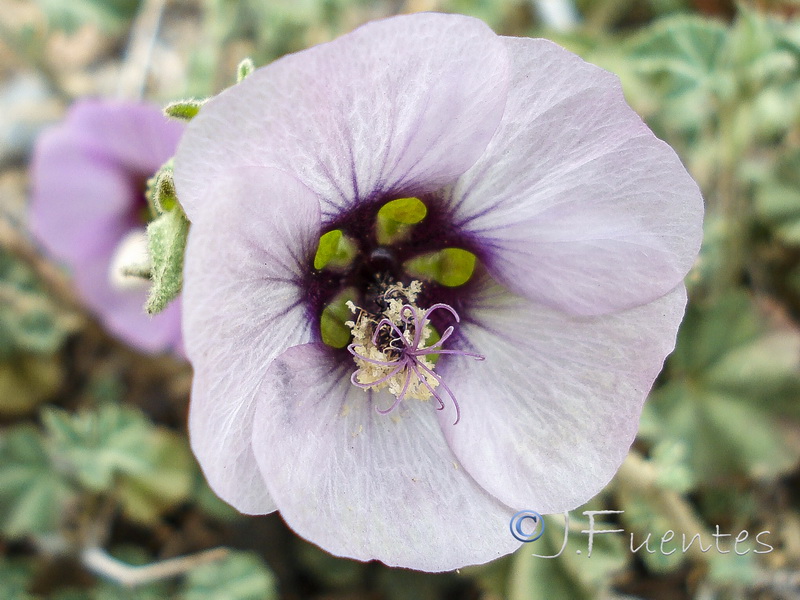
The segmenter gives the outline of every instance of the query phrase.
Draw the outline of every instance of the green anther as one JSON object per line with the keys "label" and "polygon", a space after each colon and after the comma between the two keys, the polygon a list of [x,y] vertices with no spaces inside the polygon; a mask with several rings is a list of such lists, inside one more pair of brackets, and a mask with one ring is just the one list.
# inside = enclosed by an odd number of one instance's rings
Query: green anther
{"label": "green anther", "polygon": [[352,288],[347,288],[341,292],[323,309],[321,317],[320,328],[322,340],[326,345],[336,348],[344,348],[350,342],[351,336],[351,329],[344,324],[354,319],[353,314],[347,306],[347,302],[356,298],[356,290]]}
{"label": "green anther", "polygon": [[[433,345],[440,340],[441,336],[434,326],[432,324],[428,323],[425,328],[429,331],[428,337],[425,342],[425,346],[428,347]],[[441,355],[437,354],[428,354],[425,358],[435,365],[438,361]]]}
{"label": "green anther", "polygon": [[448,287],[455,287],[465,284],[471,277],[475,269],[476,257],[472,252],[458,248],[446,248],[439,251],[419,256],[404,262],[404,269],[412,276],[427,280],[431,280]]}
{"label": "green anther", "polygon": [[392,200],[379,209],[377,216],[376,227],[377,240],[380,244],[385,245],[399,241],[407,237],[411,230],[411,226],[421,222],[427,214],[427,208],[423,202],[417,198],[411,197]]}
{"label": "green anther", "polygon": [[337,230],[328,231],[320,237],[318,248],[314,258],[314,269],[321,270],[326,268],[331,269],[340,269],[349,265],[357,252],[357,248],[353,241],[343,234],[342,230]]}

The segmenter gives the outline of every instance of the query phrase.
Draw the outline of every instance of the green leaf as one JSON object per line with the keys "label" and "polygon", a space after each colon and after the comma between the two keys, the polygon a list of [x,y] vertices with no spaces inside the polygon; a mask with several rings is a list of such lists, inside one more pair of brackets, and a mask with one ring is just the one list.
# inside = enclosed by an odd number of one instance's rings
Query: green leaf
{"label": "green leaf", "polygon": [[219,521],[234,521],[242,517],[240,513],[222,500],[211,490],[205,478],[199,470],[195,468],[195,473],[192,496],[194,502],[197,507],[206,514]]}
{"label": "green leaf", "polygon": [[765,411],[791,415],[800,419],[800,406],[796,400],[800,395],[800,337],[796,332],[786,329],[782,329],[765,333],[748,344],[732,349],[706,371],[705,379],[713,389],[730,395],[749,399]]}
{"label": "green leaf", "polygon": [[[756,559],[756,555],[752,552],[741,554],[730,552],[730,554],[710,554],[709,559],[710,566],[708,580],[723,587],[729,587],[733,585],[746,586],[751,587],[763,573],[763,568]],[[749,539],[742,547],[744,552],[754,543]],[[738,531],[733,534],[734,538]]]}
{"label": "green leaf", "polygon": [[74,478],[85,488],[97,492],[109,490],[119,476],[147,477],[152,475],[152,463],[146,450],[154,443],[153,428],[142,414],[130,408],[106,404],[95,411],[84,411],[73,415],[57,409],[44,410],[41,417],[48,436],[48,443],[53,455],[58,457],[63,472]]}
{"label": "green leaf", "polygon": [[755,209],[757,214],[764,223],[774,226],[775,235],[785,243],[791,245],[800,245],[800,149],[795,149],[780,156],[768,177],[758,183],[755,194]]}
{"label": "green leaf", "polygon": [[7,600],[33,600],[33,596],[28,593],[31,577],[33,570],[31,566],[21,561],[10,561],[0,556],[0,598]]}
{"label": "green leaf", "polygon": [[139,6],[139,0],[71,0],[67,2],[60,0],[37,0],[52,26],[72,33],[88,23],[93,23],[108,33],[119,32],[134,17]]}
{"label": "green leaf", "polygon": [[724,25],[701,17],[681,15],[662,19],[643,31],[632,40],[631,56],[638,71],[652,75],[659,75],[668,95],[677,96],[699,89],[712,90],[711,85],[726,44],[727,30]]}
{"label": "green leaf", "polygon": [[732,477],[743,475],[759,479],[773,478],[791,467],[800,455],[777,426],[777,415],[797,414],[796,399],[800,389],[800,337],[793,330],[770,328],[746,295],[737,293],[727,295],[714,304],[690,306],[680,332],[676,349],[667,366],[669,377],[666,385],[656,390],[645,407],[644,422],[660,424],[643,432],[656,446],[680,444],[684,447],[693,480],[706,486],[712,486]]}
{"label": "green leaf", "polygon": [[60,363],[51,358],[28,354],[20,354],[0,363],[0,415],[22,415],[30,412],[56,392],[61,385],[64,371]]}
{"label": "green leaf", "polygon": [[376,584],[377,589],[380,590],[380,597],[389,600],[437,600],[448,597],[448,591],[453,588],[455,582],[451,574],[444,573],[440,574],[428,573],[398,569],[382,569],[378,574]]}
{"label": "green leaf", "polygon": [[147,228],[148,240],[148,248],[152,263],[152,285],[145,309],[150,314],[155,314],[161,312],[173,300],[179,295],[182,287],[182,277],[184,253],[190,224],[180,208],[176,208],[162,214],[149,224]]}
{"label": "green leaf", "polygon": [[63,310],[43,292],[34,274],[26,267],[16,260],[7,252],[0,250],[0,360],[17,354],[21,352],[45,355],[53,354],[60,348],[69,334],[76,330],[80,323],[76,315]]}
{"label": "green leaf", "polygon": [[[545,516],[545,531],[541,538],[533,542],[524,544],[514,555],[509,583],[509,600],[591,600],[601,597],[610,584],[612,576],[624,568],[628,560],[622,536],[618,534],[594,534],[591,556],[588,556],[588,535],[580,532],[589,529],[589,521],[571,515],[567,543],[560,555],[565,529],[563,516]],[[594,530],[615,530],[619,526],[602,524],[602,515],[595,516]],[[540,558],[558,555],[558,558]]]}
{"label": "green leaf", "polygon": [[712,365],[733,349],[746,345],[758,338],[763,329],[763,325],[759,316],[753,309],[752,303],[747,293],[737,292],[726,295],[713,304],[692,303],[688,308],[679,334],[675,350],[668,363],[670,370],[681,376],[700,376]]}
{"label": "green leaf", "polygon": [[187,574],[181,600],[274,600],[278,598],[275,579],[271,572],[256,555],[237,551],[220,561],[198,567]]}
{"label": "green leaf", "polygon": [[73,490],[55,470],[40,434],[32,427],[18,426],[0,436],[0,513],[3,517],[0,521],[0,532],[13,539],[30,535],[52,533],[58,525],[67,502],[73,497]]}
{"label": "green leaf", "polygon": [[427,280],[433,280],[442,285],[449,287],[455,287],[465,284],[472,276],[476,263],[476,256],[471,252],[458,248],[446,248],[439,251],[416,257],[407,261],[404,266],[408,273],[415,277]]}
{"label": "green leaf", "polygon": [[[625,511],[620,517],[626,528],[628,550],[643,562],[652,573],[667,573],[673,571],[686,562],[688,556],[682,551],[683,533],[687,533],[687,542],[696,532],[682,532],[680,528],[664,511],[662,507],[648,492],[634,488],[622,488],[617,491],[617,499]],[[704,547],[713,540],[701,536]],[[669,530],[674,533],[670,541],[664,538]],[[665,541],[662,549],[662,537]]]}
{"label": "green leaf", "polygon": [[155,524],[164,512],[189,499],[194,484],[195,464],[184,437],[174,432],[164,429],[159,428],[151,430],[147,444],[141,451],[149,465],[146,471],[127,473],[122,477],[118,490],[124,512],[131,519],[138,522],[151,525]]}

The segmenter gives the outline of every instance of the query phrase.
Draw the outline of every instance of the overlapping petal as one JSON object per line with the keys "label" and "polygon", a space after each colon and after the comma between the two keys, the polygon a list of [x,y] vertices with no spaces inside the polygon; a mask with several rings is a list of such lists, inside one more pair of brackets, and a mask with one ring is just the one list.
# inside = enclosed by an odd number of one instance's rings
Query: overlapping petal
{"label": "overlapping petal", "polygon": [[[183,319],[186,350],[195,370],[189,419],[191,445],[214,492],[244,513],[262,514],[275,509],[255,462],[251,445],[255,397],[273,358],[291,346],[310,341],[312,325],[303,302],[302,279],[316,249],[320,225],[319,205],[315,196],[295,179],[276,169],[250,167],[233,170],[217,176],[213,190],[214,205],[192,223],[186,252]],[[273,441],[280,446],[281,437]]]}
{"label": "overlapping petal", "polygon": [[216,176],[232,166],[275,165],[293,172],[320,197],[324,215],[330,216],[358,202],[382,196],[414,195],[434,190],[454,180],[478,159],[492,136],[502,115],[508,84],[509,61],[504,44],[486,25],[475,19],[454,15],[414,14],[368,24],[336,40],[278,60],[207,102],[181,142],[176,159],[176,180],[179,194],[190,219],[214,201],[207,190]]}
{"label": "overlapping petal", "polygon": [[389,417],[375,412],[376,405],[384,410],[394,402],[393,395],[367,392],[350,384],[351,369],[332,358],[329,348],[317,343],[290,348],[273,362],[260,392],[256,409],[253,444],[261,471],[284,519],[301,535],[316,542],[334,554],[363,560],[378,559],[384,563],[429,571],[443,571],[470,564],[483,563],[513,551],[519,544],[508,532],[508,522],[514,511],[488,495],[466,472],[450,450],[436,421],[433,402],[409,401]]}
{"label": "overlapping petal", "polygon": [[568,315],[508,292],[493,283],[476,295],[469,319],[460,330],[462,346],[487,357],[478,368],[466,361],[444,359],[438,369],[459,400],[462,418],[455,426],[453,408],[441,412],[440,421],[453,451],[470,474],[493,495],[510,506],[532,509],[544,514],[575,508],[595,495],[613,476],[627,453],[636,433],[641,407],[667,355],[673,350],[676,334],[687,301],[683,284],[653,303],[609,315],[588,317]]}
{"label": "overlapping petal", "polygon": [[702,200],[699,190],[672,149],[654,136],[625,102],[617,77],[544,40],[503,38],[513,62],[511,87],[502,122],[482,157],[444,196],[453,208],[455,223],[478,236],[488,265],[499,281],[520,294],[573,314],[600,314],[643,304],[666,294],[683,279],[698,252],[702,235]]}

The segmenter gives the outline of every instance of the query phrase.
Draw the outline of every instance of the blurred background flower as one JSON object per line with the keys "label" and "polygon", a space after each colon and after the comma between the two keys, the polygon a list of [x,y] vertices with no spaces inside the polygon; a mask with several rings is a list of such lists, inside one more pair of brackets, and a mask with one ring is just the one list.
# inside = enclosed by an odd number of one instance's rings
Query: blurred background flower
{"label": "blurred background flower", "polygon": [[[0,459],[0,598],[357,599],[415,600],[640,598],[645,599],[793,599],[800,583],[800,165],[800,9],[794,0],[421,0],[3,0],[0,15]],[[620,76],[627,99],[658,135],[672,145],[702,189],[707,205],[704,248],[688,279],[690,303],[677,346],[647,403],[633,451],[612,483],[583,509],[615,509],[603,527],[626,532],[596,536],[591,559],[586,557],[586,522],[574,511],[568,545],[559,559],[536,559],[531,554],[556,554],[563,540],[560,521],[549,521],[544,536],[506,559],[458,573],[429,575],[334,558],[294,536],[277,516],[239,517],[209,493],[188,450],[185,428],[189,375],[186,366],[166,355],[148,357],[114,341],[86,316],[69,280],[29,242],[25,226],[33,142],[44,126],[62,119],[68,106],[83,97],[142,96],[154,102],[211,95],[232,84],[237,63],[249,54],[257,65],[334,37],[374,18],[419,10],[451,11],[480,17],[501,35],[546,36]],[[722,550],[680,552],[680,532],[703,535],[706,547],[718,525],[721,534],[751,533],[735,553],[731,537],[718,539]],[[151,582],[165,567],[131,573],[117,563],[144,564],[180,555],[196,557],[181,567],[186,575]],[[651,533],[651,550],[667,530],[675,530],[674,553],[632,551]],[[233,549],[227,557],[205,565],[197,552],[220,545]],[[774,550],[756,555],[755,535],[763,530]],[[129,590],[119,580],[139,584]]]}
{"label": "blurred background flower", "polygon": [[164,311],[152,317],[143,310],[149,287],[149,280],[124,272],[131,265],[148,266],[146,226],[151,217],[146,194],[148,180],[173,155],[182,131],[181,124],[167,119],[157,105],[105,100],[82,100],[72,105],[64,122],[43,133],[37,141],[32,160],[29,224],[32,232],[53,258],[68,265],[81,298],[111,332],[138,349],[151,352],[181,349],[180,304],[178,300]]}

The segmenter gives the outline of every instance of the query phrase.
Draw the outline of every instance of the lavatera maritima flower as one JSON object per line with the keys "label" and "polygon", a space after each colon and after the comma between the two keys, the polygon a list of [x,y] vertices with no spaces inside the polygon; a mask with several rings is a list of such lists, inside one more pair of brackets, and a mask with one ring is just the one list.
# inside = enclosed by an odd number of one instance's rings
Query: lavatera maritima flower
{"label": "lavatera maritima flower", "polygon": [[184,275],[184,337],[195,372],[189,421],[192,446],[214,491],[243,513],[260,514],[277,510],[297,533],[336,555],[435,572],[492,560],[520,545],[508,532],[509,517],[522,508],[549,514],[576,507],[600,491],[617,470],[635,436],[642,403],[673,344],[686,301],[683,279],[699,250],[703,199],[673,150],[652,134],[624,101],[617,78],[546,40],[499,37],[478,20],[457,15],[417,14],[370,23],[334,41],[279,59],[208,102],[183,136],[174,164],[178,196],[192,223]]}
{"label": "lavatera maritima flower", "polygon": [[50,254],[69,267],[81,298],[111,333],[144,352],[182,351],[179,301],[154,318],[143,311],[149,285],[146,279],[123,275],[123,267],[130,263],[147,263],[147,245],[145,229],[149,218],[148,204],[145,196],[147,181],[175,151],[184,127],[180,123],[168,121],[158,106],[139,102],[97,99],[75,102],[64,121],[46,132],[37,140],[31,171],[32,196],[29,217],[31,231]]}

